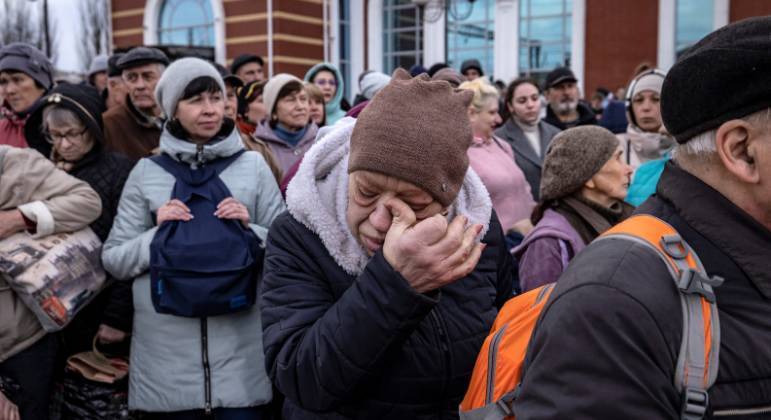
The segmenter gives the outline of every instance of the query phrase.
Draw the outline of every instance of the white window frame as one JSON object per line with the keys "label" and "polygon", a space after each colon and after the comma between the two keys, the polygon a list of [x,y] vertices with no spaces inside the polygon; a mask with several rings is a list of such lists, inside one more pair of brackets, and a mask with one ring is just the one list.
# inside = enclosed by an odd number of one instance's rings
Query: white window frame
{"label": "white window frame", "polygon": [[[214,38],[215,61],[220,64],[224,65],[226,61],[225,32],[225,28],[224,7],[222,1],[214,0],[209,0],[212,8],[215,40]],[[143,28],[143,41],[144,45],[157,45],[159,41],[158,28],[161,8],[165,0],[147,0],[144,13]]]}

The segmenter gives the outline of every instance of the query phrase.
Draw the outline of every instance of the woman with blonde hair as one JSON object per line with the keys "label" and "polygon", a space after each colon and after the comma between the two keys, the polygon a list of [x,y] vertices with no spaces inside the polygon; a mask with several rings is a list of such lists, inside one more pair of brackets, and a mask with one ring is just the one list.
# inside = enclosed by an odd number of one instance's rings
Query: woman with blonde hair
{"label": "woman with blonde hair", "polygon": [[501,121],[498,111],[499,97],[497,89],[482,79],[462,83],[458,88],[474,91],[474,97],[468,109],[468,116],[471,123],[473,134],[472,146],[468,150],[470,165],[480,177],[488,190],[494,207],[512,248],[532,227],[529,219],[535,205],[529,185],[522,170],[517,166],[511,146],[493,134],[494,129]]}
{"label": "woman with blonde hair", "polygon": [[326,123],[326,114],[324,96],[320,88],[314,84],[309,82],[304,82],[304,88],[309,100],[309,114],[311,122],[315,123],[319,127],[323,127]]}

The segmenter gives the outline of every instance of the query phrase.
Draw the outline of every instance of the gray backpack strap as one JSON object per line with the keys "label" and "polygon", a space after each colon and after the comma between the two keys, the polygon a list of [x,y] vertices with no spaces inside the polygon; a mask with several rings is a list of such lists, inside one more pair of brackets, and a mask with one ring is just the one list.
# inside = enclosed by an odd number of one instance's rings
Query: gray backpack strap
{"label": "gray backpack strap", "polygon": [[[681,420],[702,420],[707,412],[709,403],[707,391],[714,383],[718,374],[720,342],[720,329],[718,311],[713,288],[722,284],[723,279],[717,276],[710,278],[695,252],[669,224],[651,216],[634,216],[650,225],[651,231],[657,232],[645,239],[620,225],[598,239],[621,238],[641,244],[655,252],[665,264],[679,292],[683,321],[683,334],[673,381],[675,386],[682,396]],[[655,237],[660,240],[655,244],[650,241]]]}

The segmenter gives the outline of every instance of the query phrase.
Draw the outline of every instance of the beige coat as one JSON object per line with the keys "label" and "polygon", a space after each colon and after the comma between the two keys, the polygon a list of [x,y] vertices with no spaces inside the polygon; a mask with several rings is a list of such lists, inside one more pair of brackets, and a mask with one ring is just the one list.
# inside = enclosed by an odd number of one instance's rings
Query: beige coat
{"label": "beige coat", "polygon": [[[86,227],[100,215],[102,206],[99,196],[84,182],[58,169],[47,159],[33,149],[21,149],[0,145],[0,211],[18,209],[29,219],[37,223],[35,237],[41,237],[60,232],[74,231]],[[8,287],[7,283],[0,276],[0,363],[30,346],[46,334],[35,317]]]}

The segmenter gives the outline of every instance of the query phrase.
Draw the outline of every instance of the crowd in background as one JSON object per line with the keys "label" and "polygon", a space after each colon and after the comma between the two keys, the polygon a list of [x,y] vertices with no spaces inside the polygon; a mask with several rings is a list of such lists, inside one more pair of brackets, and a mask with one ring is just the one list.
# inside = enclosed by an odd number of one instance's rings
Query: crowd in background
{"label": "crowd in background", "polygon": [[[15,42],[0,49],[0,244],[22,231],[36,238],[89,227],[103,244],[101,264],[107,274],[106,286],[59,332],[48,333],[15,292],[0,268],[0,419],[92,418],[66,412],[68,393],[60,391],[73,356],[98,349],[128,363],[128,379],[118,383],[128,402],[127,418],[166,419],[456,418],[479,350],[503,304],[514,296],[559,280],[559,299],[543,317],[520,398],[514,404],[518,418],[610,418],[621,412],[632,418],[677,418],[681,404],[667,371],[680,331],[659,322],[672,307],[657,307],[656,291],[639,291],[639,284],[664,275],[617,250],[596,250],[595,240],[636,212],[648,212],[671,222],[702,256],[707,271],[731,283],[719,297],[725,359],[711,403],[720,408],[769,406],[771,373],[768,314],[771,144],[767,111],[771,98],[770,18],[756,18],[730,25],[697,44],[668,73],[644,64],[634,70],[629,85],[612,94],[602,87],[585,101],[573,71],[559,66],[539,81],[526,77],[494,84],[477,60],[466,60],[458,70],[443,63],[396,70],[391,76],[371,69],[359,75],[356,98],[349,104],[339,67],[321,62],[302,75],[282,73],[267,77],[262,57],[248,53],[235,58],[229,68],[192,57],[171,60],[157,48],[144,46],[94,59],[84,84],[54,83],[50,59],[30,45]],[[222,288],[172,295],[179,264],[190,264],[206,280],[232,279]],[[221,309],[213,301],[243,285],[246,294],[229,295]]]}

